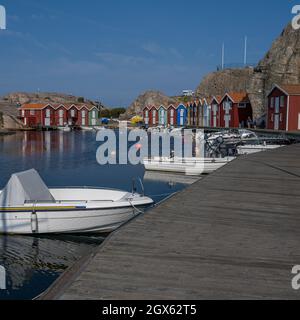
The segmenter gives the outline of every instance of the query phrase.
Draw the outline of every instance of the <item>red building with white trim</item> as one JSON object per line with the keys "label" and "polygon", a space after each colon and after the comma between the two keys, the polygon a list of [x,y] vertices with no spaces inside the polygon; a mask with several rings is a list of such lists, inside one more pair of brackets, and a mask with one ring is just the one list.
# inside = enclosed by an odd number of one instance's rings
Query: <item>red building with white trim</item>
{"label": "red building with white trim", "polygon": [[95,106],[80,105],[70,104],[24,104],[19,110],[21,119],[26,127],[35,128],[39,127],[44,128],[58,127],[62,127],[67,125],[80,127],[83,126],[97,125],[97,120],[93,125],[92,120],[92,113],[96,110]]}
{"label": "red building with white trim", "polygon": [[268,129],[272,130],[295,131],[300,130],[300,84],[296,85],[275,85],[270,92],[268,96],[267,126]]}
{"label": "red building with white trim", "polygon": [[150,122],[149,119],[150,121],[150,111],[148,106],[145,106],[143,110],[143,116],[144,122],[146,126],[149,126]]}
{"label": "red building with white trim", "polygon": [[159,124],[159,112],[157,107],[153,106],[151,107],[149,107],[149,126],[158,126]]}
{"label": "red building with white trim", "polygon": [[253,115],[252,108],[247,92],[232,92],[230,93],[226,93],[222,99],[220,103],[220,127],[225,128],[232,128],[247,127],[247,120],[253,120]]}
{"label": "red building with white trim", "polygon": [[177,110],[175,106],[171,104],[168,108],[167,111],[167,119],[168,125],[172,126],[176,126],[177,124]]}

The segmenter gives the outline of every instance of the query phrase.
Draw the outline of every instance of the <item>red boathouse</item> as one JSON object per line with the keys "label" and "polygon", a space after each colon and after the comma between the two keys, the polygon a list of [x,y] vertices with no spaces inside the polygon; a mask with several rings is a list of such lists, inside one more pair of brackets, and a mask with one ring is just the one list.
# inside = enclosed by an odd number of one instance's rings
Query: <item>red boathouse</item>
{"label": "red boathouse", "polygon": [[300,84],[296,85],[275,85],[272,89],[268,96],[267,126],[268,129],[272,130],[295,131],[300,130]]}
{"label": "red boathouse", "polygon": [[220,103],[220,127],[225,128],[232,128],[247,127],[248,120],[253,120],[253,115],[252,108],[247,92],[233,92],[231,93],[226,93],[222,99]]}
{"label": "red boathouse", "polygon": [[171,104],[168,108],[167,113],[167,124],[173,127],[174,126],[176,126],[177,122],[177,113],[176,108],[175,106]]}

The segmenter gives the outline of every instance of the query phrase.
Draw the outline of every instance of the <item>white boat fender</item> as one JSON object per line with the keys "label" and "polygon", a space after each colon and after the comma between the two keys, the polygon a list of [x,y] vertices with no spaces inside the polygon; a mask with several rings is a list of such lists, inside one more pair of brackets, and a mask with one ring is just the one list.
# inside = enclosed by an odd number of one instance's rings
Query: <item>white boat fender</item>
{"label": "white boat fender", "polygon": [[37,233],[38,231],[38,220],[37,215],[35,211],[33,211],[31,217],[31,227],[32,233]]}

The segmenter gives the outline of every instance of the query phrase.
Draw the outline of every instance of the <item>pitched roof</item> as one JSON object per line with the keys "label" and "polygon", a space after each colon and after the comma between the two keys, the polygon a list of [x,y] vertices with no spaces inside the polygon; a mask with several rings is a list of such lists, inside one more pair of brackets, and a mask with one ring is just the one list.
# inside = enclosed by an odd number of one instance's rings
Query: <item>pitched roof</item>
{"label": "pitched roof", "polygon": [[222,96],[218,95],[211,97],[210,103],[212,103],[214,100],[218,103],[220,103],[222,99]]}
{"label": "pitched roof", "polygon": [[249,102],[249,98],[247,92],[230,92],[225,94],[221,101],[227,96],[235,103],[238,103]]}
{"label": "pitched roof", "polygon": [[69,110],[73,107],[74,107],[78,110],[80,110],[84,108],[88,109],[90,111],[96,107],[92,105],[88,105],[82,104],[83,105],[73,104],[50,104],[52,103],[44,104],[37,103],[35,104],[26,104],[22,105],[20,109],[23,110],[42,110],[46,108],[47,107],[51,107],[56,110],[57,109],[61,108],[59,107],[63,107],[67,110]]}
{"label": "pitched roof", "polygon": [[19,109],[28,110],[39,110],[43,109],[48,106],[52,106],[49,104],[25,104]]}
{"label": "pitched roof", "polygon": [[285,85],[275,86],[282,90],[289,95],[300,95],[300,84],[295,84],[297,85]]}

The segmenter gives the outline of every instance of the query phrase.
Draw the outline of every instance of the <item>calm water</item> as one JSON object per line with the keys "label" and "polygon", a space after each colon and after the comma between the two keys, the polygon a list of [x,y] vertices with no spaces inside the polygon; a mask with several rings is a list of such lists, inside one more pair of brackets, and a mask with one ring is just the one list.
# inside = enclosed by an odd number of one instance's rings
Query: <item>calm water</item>
{"label": "calm water", "polygon": [[[0,136],[0,188],[4,187],[12,173],[35,168],[40,174],[48,186],[52,187],[67,186],[90,186],[115,188],[132,191],[132,178],[141,178],[144,183],[146,195],[151,196],[157,203],[169,195],[183,189],[190,182],[180,177],[150,173],[145,174],[143,166],[120,165],[114,166],[100,166],[96,160],[96,152],[99,144],[96,140],[96,133],[92,132],[24,132],[9,136]],[[0,290],[0,299],[32,299],[50,286],[64,270],[103,241],[101,236],[85,237],[71,236],[38,237],[0,236],[0,264],[6,269],[6,290]]]}

